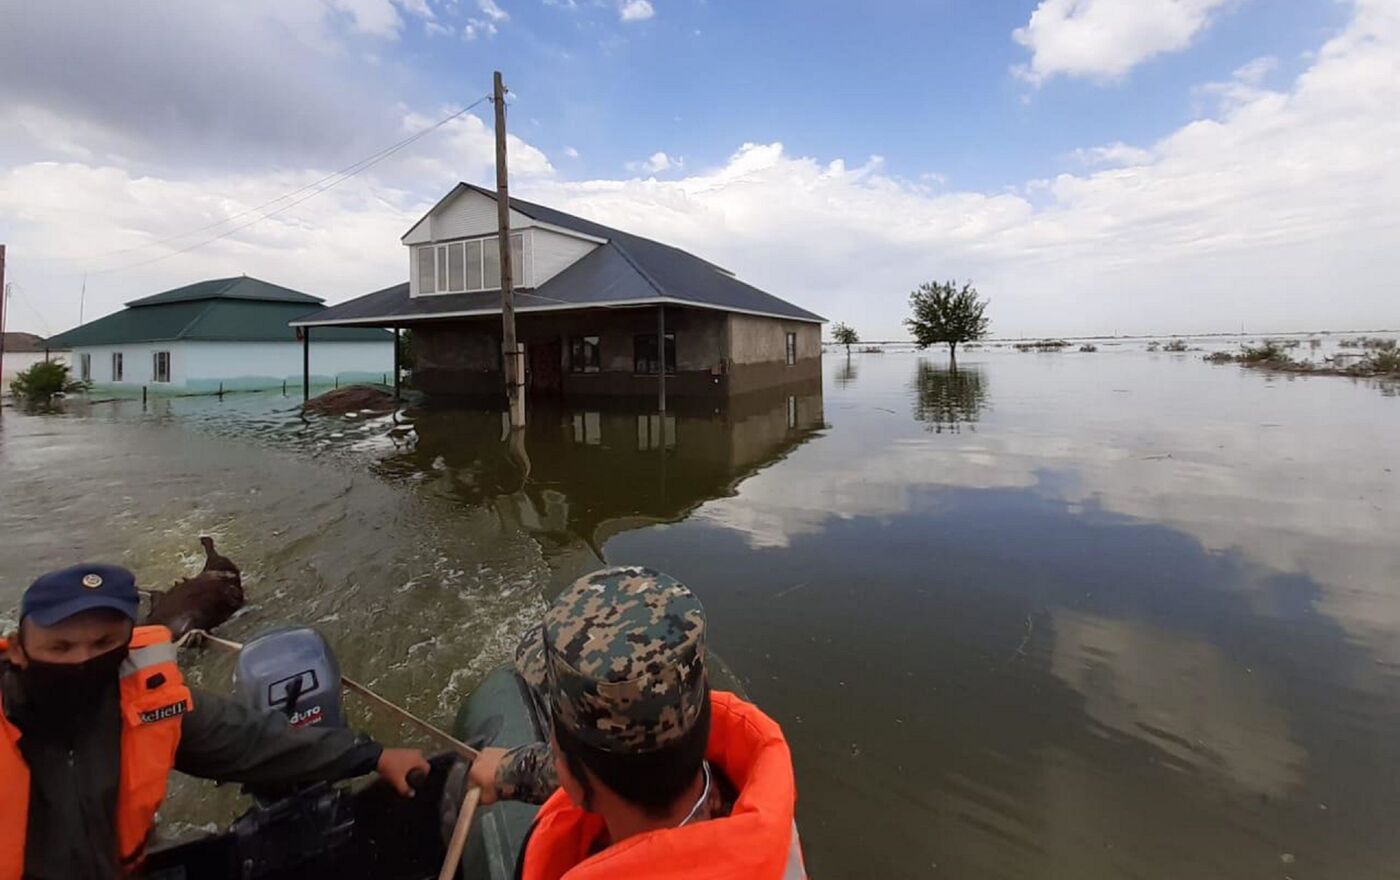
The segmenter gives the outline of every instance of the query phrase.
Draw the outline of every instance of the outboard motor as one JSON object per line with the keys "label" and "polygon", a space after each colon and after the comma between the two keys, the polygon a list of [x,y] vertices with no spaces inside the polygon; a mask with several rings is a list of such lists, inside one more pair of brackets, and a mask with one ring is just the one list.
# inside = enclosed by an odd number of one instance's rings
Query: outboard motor
{"label": "outboard motor", "polygon": [[[286,789],[251,789],[255,804],[231,825],[236,874],[243,878],[274,877],[327,862],[351,844],[355,822],[348,793],[325,782]],[[234,674],[234,697],[258,711],[282,713],[295,728],[317,725],[346,726],[341,697],[341,677],[337,660],[323,636],[308,627],[291,627],[268,631],[245,643],[237,659]]]}
{"label": "outboard motor", "polygon": [[339,665],[323,636],[306,626],[273,630],[258,636],[245,644],[238,658],[234,674],[234,693],[240,701],[259,710],[281,711],[295,728],[313,725],[345,726]]}

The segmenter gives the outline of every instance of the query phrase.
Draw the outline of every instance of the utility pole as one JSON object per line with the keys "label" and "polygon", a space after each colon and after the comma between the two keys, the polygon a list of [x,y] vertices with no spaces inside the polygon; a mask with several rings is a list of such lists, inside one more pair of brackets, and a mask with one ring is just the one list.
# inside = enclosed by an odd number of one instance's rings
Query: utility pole
{"label": "utility pole", "polygon": [[496,161],[498,223],[498,236],[503,330],[502,349],[511,425],[513,429],[525,427],[525,414],[523,387],[523,354],[517,341],[513,296],[513,277],[510,241],[510,211],[508,190],[505,89],[500,71],[495,71],[494,77],[493,101],[495,109]]}
{"label": "utility pole", "polygon": [[0,375],[3,375],[3,364],[5,345],[5,322],[8,291],[5,280],[6,245],[0,242]]}

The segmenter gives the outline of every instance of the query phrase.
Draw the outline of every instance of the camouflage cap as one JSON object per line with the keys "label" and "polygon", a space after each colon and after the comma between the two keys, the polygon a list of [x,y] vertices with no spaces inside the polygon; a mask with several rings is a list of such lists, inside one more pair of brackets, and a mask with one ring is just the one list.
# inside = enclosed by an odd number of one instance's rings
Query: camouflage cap
{"label": "camouflage cap", "polygon": [[[692,727],[702,712],[708,688],[705,666],[705,616],[700,602],[688,588],[669,576],[647,568],[621,567],[602,570],[581,578],[556,599],[545,615],[540,640],[545,694],[558,723],[588,745],[609,752],[634,753],[652,751],[679,739]],[[517,658],[527,677],[542,665],[525,649]]]}

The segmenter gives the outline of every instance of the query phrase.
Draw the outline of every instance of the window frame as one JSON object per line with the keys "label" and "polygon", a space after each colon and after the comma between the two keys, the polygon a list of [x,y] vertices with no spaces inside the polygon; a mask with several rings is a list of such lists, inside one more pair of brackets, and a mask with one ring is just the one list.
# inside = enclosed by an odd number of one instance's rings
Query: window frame
{"label": "window frame", "polygon": [[[673,330],[665,333],[665,341],[662,345],[670,350],[657,352],[656,359],[664,361],[665,375],[672,376],[676,374],[677,368],[677,354],[676,341],[677,335]],[[641,369],[641,359],[639,355],[639,347],[643,340],[651,340],[651,345],[655,346],[656,333],[634,335],[634,359],[633,374],[641,376],[657,376],[657,369]]]}
{"label": "window frame", "polygon": [[120,382],[124,381],[124,352],[111,352],[111,369],[113,382]]}
{"label": "window frame", "polygon": [[788,330],[785,334],[785,362],[786,366],[795,366],[798,359],[797,332]]}
{"label": "window frame", "polygon": [[[498,265],[494,283],[489,285],[486,271],[488,253],[494,254],[495,262],[499,263],[498,234],[431,243],[414,246],[418,296],[487,292],[501,290]],[[525,232],[511,232],[514,288],[526,287]],[[461,256],[461,287],[452,286],[454,251]],[[469,256],[474,244],[478,253],[475,262]],[[424,277],[430,263],[434,274],[431,279]],[[472,286],[474,276],[479,286]]]}
{"label": "window frame", "polygon": [[91,381],[91,353],[84,352],[79,354],[79,373],[81,381]]}
{"label": "window frame", "polygon": [[[601,372],[601,336],[597,334],[585,334],[569,337],[569,373],[574,374],[596,374]],[[587,354],[591,347],[592,363],[590,363]]]}
{"label": "window frame", "polygon": [[[152,383],[167,384],[171,382],[171,369],[172,365],[171,354],[169,350],[152,351]],[[163,359],[164,370],[161,369]]]}

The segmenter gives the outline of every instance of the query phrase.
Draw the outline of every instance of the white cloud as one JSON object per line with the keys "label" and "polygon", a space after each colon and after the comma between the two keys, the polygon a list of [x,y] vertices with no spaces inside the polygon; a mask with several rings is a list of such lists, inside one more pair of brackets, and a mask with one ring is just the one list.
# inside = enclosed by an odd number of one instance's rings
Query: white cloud
{"label": "white cloud", "polygon": [[402,20],[393,4],[388,0],[332,0],[332,7],[349,15],[358,31],[378,37],[391,38],[397,36],[403,24]]}
{"label": "white cloud", "polygon": [[497,34],[498,30],[495,24],[489,20],[485,19],[469,18],[466,24],[462,25],[462,36],[469,41],[475,40],[479,36],[493,36]]}
{"label": "white cloud", "polygon": [[456,32],[451,25],[445,25],[436,21],[426,21],[424,24],[425,33],[432,35],[440,35],[451,36]]}
{"label": "white cloud", "polygon": [[478,8],[493,21],[498,22],[508,21],[510,17],[508,13],[504,10],[493,0],[478,0]]}
{"label": "white cloud", "polygon": [[640,21],[652,18],[655,14],[654,8],[649,0],[621,0],[618,8],[620,20],[624,22]]}
{"label": "white cloud", "polygon": [[781,143],[747,144],[722,165],[679,178],[542,182],[529,188],[534,199],[677,244],[738,272],[744,279],[836,318],[859,315],[863,337],[902,338],[906,292],[928,278],[972,278],[992,303],[993,333],[1006,334],[1235,330],[1243,323],[1272,330],[1394,326],[1396,315],[1391,279],[1400,276],[1400,251],[1393,242],[1400,220],[1400,113],[1400,8],[1391,0],[1358,0],[1350,26],[1320,49],[1313,64],[1282,91],[1261,89],[1150,144],[1103,147],[1096,155],[1112,164],[998,191],[932,190],[892,178],[871,161],[858,166],[790,154]]}
{"label": "white cloud", "polygon": [[674,158],[661,151],[657,151],[644,161],[627,163],[628,170],[638,173],[654,174],[670,170],[678,170],[684,166],[684,159]]}
{"label": "white cloud", "polygon": [[436,17],[431,8],[427,0],[396,0],[399,6],[409,13],[431,22]]}
{"label": "white cloud", "polygon": [[1110,79],[1121,77],[1143,61],[1163,53],[1184,50],[1211,22],[1213,14],[1231,0],[1041,0],[1026,26],[1014,30],[1013,39],[1033,52],[1030,61],[1013,69],[1018,76],[1037,86],[1057,75]]}
{"label": "white cloud", "polygon": [[1120,141],[1111,144],[1076,150],[1074,155],[1082,163],[1088,165],[1116,165],[1121,166],[1142,165],[1152,161],[1152,151],[1132,146]]}
{"label": "white cloud", "polygon": [[[1271,330],[1394,326],[1396,312],[1391,280],[1400,274],[1394,231],[1400,224],[1400,115],[1400,11],[1392,0],[1355,0],[1352,21],[1295,80],[1265,88],[1266,65],[1245,65],[1236,97],[1154,143],[1088,146],[1080,157],[1102,164],[986,192],[893,177],[876,161],[854,162],[793,154],[778,143],[745,144],[717,168],[692,168],[663,152],[668,179],[563,181],[542,150],[511,137],[513,179],[518,194],[690,249],[758,285],[837,319],[853,320],[866,338],[902,338],[906,291],[929,278],[972,278],[992,302],[993,332],[1014,335],[1238,329],[1242,321]],[[23,159],[0,162],[0,216],[16,281],[51,297],[39,305],[56,328],[73,322],[83,258],[210,223],[304,184],[397,138],[395,134],[328,162],[299,160],[294,174],[253,171],[210,174],[206,167],[132,165],[121,156],[153,154],[140,124],[117,125],[74,83],[75,102],[44,105],[19,92],[0,52],[0,125],[27,141],[49,133],[49,146]],[[109,277],[89,289],[91,308],[225,270],[264,275],[340,299],[403,278],[399,233],[458,179],[492,182],[492,132],[479,118],[467,115],[354,182],[205,249]],[[400,110],[406,134],[446,113]],[[108,78],[126,85],[143,83],[116,69]],[[317,148],[281,151],[290,156],[325,155]],[[386,108],[367,104],[365,112],[378,118]]]}
{"label": "white cloud", "polygon": [[572,159],[577,159],[580,155],[577,149],[571,146],[564,146],[563,152],[566,157]]}

